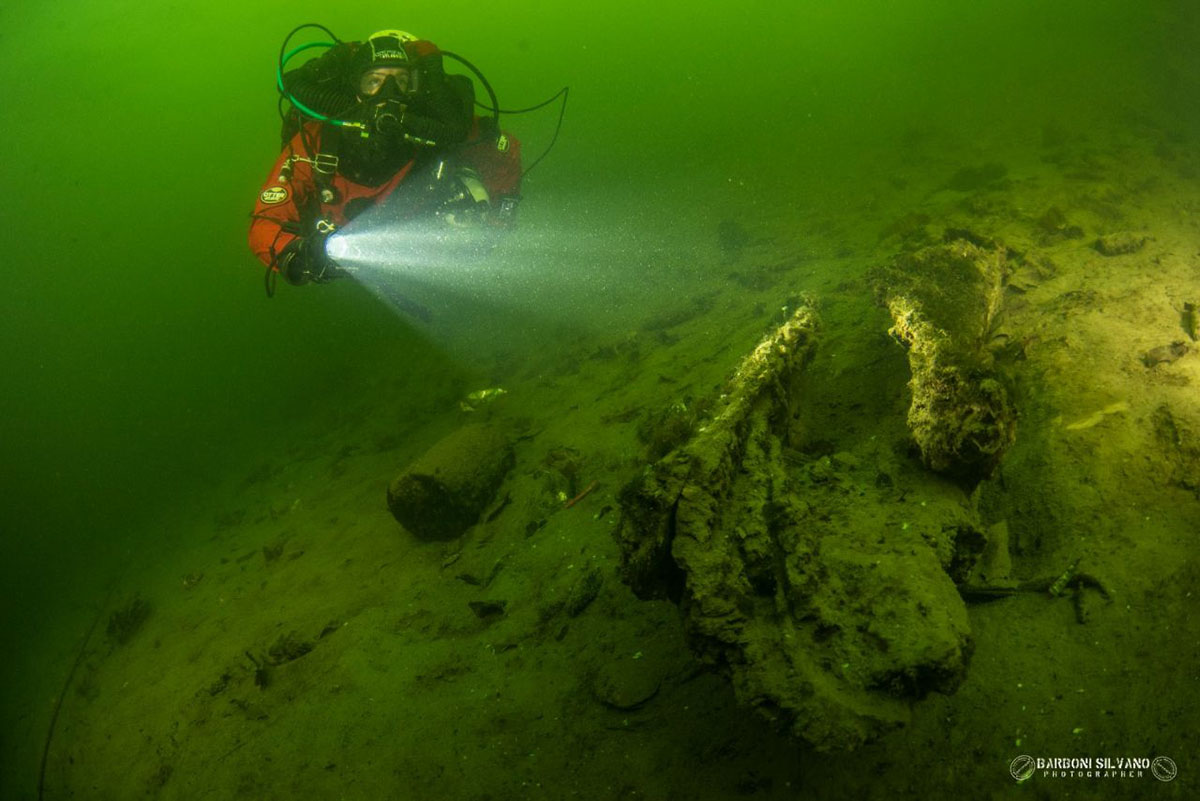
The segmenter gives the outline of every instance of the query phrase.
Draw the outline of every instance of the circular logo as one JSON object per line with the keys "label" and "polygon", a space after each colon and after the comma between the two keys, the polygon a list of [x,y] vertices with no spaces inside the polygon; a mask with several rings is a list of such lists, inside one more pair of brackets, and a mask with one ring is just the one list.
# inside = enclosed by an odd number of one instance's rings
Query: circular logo
{"label": "circular logo", "polygon": [[1035,771],[1035,763],[1032,757],[1025,755],[1020,755],[1012,760],[1010,764],[1010,773],[1015,780],[1020,783],[1025,781],[1032,777]]}
{"label": "circular logo", "polygon": [[288,197],[287,189],[281,186],[274,186],[263,190],[259,197],[264,204],[272,205],[284,202]]}
{"label": "circular logo", "polygon": [[1164,782],[1172,781],[1177,775],[1177,767],[1173,760],[1167,757],[1160,756],[1153,759],[1151,763],[1151,773],[1157,779]]}

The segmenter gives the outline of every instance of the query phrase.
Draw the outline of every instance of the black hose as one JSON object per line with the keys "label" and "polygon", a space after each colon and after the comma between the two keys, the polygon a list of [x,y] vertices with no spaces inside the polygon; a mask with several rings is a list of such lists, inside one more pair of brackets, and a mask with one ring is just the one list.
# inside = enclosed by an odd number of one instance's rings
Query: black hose
{"label": "black hose", "polygon": [[341,44],[341,40],[328,28],[318,23],[304,23],[292,29],[282,42],[278,58],[278,74],[282,74],[287,47],[290,40],[295,34],[304,29],[309,27],[316,28],[324,32],[333,40],[335,44]]}
{"label": "black hose", "polygon": [[[500,114],[506,114],[515,115],[527,113],[537,110],[546,106],[553,102],[561,95],[565,95],[569,93],[569,87],[564,87],[547,99],[535,105],[521,109],[494,109],[476,100],[476,104],[488,111],[496,111]],[[566,101],[564,100],[564,106]]]}
{"label": "black hose", "polygon": [[355,104],[355,100],[336,87],[326,87],[312,86],[302,82],[294,81],[294,85],[288,87],[288,92],[306,106],[330,117],[340,117],[352,110]]}
{"label": "black hose", "polygon": [[[540,109],[552,103],[559,97],[563,98],[560,112],[551,141],[539,156],[526,168],[522,172],[523,178],[547,156],[557,141],[565,114],[565,110],[569,94],[569,87],[565,86],[549,98],[535,105],[520,109],[500,109],[498,105],[488,106],[478,101],[474,101],[476,105],[488,111],[493,112],[494,118],[498,118],[500,114],[508,114],[515,115],[527,113]],[[494,102],[495,95],[491,94]]]}
{"label": "black hose", "polygon": [[[558,94],[561,94],[563,98],[559,116],[556,125],[551,141],[539,157],[522,172],[522,178],[526,175],[544,159],[549,153],[556,142],[560,132],[565,114],[566,106],[569,94],[569,87],[563,87]],[[539,108],[547,104],[555,98],[551,97],[548,101],[531,108]]]}

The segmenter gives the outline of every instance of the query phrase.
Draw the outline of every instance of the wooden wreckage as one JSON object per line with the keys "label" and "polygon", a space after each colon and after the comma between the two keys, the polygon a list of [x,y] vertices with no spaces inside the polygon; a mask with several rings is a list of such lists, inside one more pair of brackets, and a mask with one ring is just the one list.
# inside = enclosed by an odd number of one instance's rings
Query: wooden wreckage
{"label": "wooden wreckage", "polygon": [[806,459],[796,451],[805,389],[802,378],[820,339],[819,318],[811,302],[799,307],[743,360],[712,405],[712,414],[684,443],[653,464],[621,492],[622,519],[614,535],[622,551],[622,579],[643,599],[669,599],[678,604],[689,644],[700,660],[729,679],[741,703],[754,709],[778,728],[823,750],[849,750],[906,724],[914,704],[931,692],[952,693],[965,678],[972,646],[966,607],[956,585],[972,580],[988,539],[970,500],[970,485],[990,473],[1014,436],[1014,419],[1002,383],[991,373],[988,350],[996,325],[1005,270],[1004,254],[958,240],[910,255],[875,275],[880,302],[892,312],[892,337],[906,349],[912,376],[908,427],[919,458],[892,469],[904,474],[904,493],[879,480],[882,469],[851,453]]}

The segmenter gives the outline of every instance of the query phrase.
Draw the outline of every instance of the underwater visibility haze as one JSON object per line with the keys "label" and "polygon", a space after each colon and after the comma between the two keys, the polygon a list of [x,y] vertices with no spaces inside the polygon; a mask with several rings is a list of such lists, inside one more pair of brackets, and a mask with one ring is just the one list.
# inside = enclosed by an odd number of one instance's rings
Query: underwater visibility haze
{"label": "underwater visibility haze", "polygon": [[[0,8],[5,254],[0,411],[0,799],[393,798],[496,799],[729,798],[1194,798],[1200,623],[1195,610],[1200,481],[1200,9],[1178,1],[741,3],[431,3],[65,3]],[[529,164],[555,145],[522,182],[517,227],[483,243],[361,217],[333,242],[350,278],[264,293],[263,268],[246,245],[249,215],[281,149],[275,72],[284,36],[311,21],[354,41],[386,27],[408,30],[478,65],[506,110],[533,106],[569,86],[569,103],[501,117]]]}

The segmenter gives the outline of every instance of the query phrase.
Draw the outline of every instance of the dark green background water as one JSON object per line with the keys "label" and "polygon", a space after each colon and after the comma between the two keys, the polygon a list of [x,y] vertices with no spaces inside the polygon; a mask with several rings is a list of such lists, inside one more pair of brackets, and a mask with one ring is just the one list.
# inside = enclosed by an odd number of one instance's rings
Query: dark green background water
{"label": "dark green background water", "polygon": [[[915,131],[934,130],[1032,152],[1048,119],[1080,126],[1138,118],[1186,130],[1196,123],[1198,15],[1193,4],[1110,0],[939,2],[660,3],[611,2],[581,11],[542,2],[456,2],[406,3],[389,15],[376,3],[115,3],[6,4],[0,11],[0,73],[5,79],[0,176],[5,279],[0,287],[0,549],[5,647],[18,655],[6,667],[17,673],[46,671],[65,652],[44,647],[57,630],[75,631],[80,609],[111,579],[122,554],[146,541],[173,537],[165,518],[210,513],[189,506],[192,497],[271,449],[281,435],[320,420],[387,357],[397,370],[418,374],[439,359],[436,348],[353,288],[285,290],[273,302],[263,298],[261,269],[245,247],[246,217],[279,146],[272,72],[281,37],[299,22],[321,21],[348,39],[385,27],[403,27],[468,57],[487,73],[507,106],[529,105],[570,84],[571,104],[558,147],[526,184],[525,220],[538,225],[591,226],[636,251],[641,218],[686,229],[704,216],[703,199],[730,193],[776,202],[838,208],[857,204],[879,165],[906,163]],[[508,122],[535,156],[553,129],[553,110]]]}

